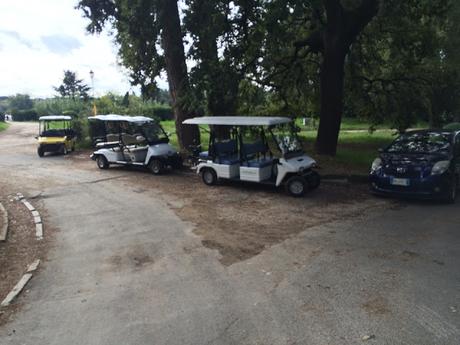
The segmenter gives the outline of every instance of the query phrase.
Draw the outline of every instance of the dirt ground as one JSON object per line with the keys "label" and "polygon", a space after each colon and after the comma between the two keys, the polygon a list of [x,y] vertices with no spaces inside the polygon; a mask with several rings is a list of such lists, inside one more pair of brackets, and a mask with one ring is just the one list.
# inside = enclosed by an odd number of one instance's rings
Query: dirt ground
{"label": "dirt ground", "polygon": [[[46,229],[47,236],[42,241],[37,241],[35,235],[35,227],[31,213],[21,202],[14,200],[12,196],[5,193],[3,187],[0,196],[0,200],[8,212],[9,224],[8,236],[6,242],[0,242],[0,301],[4,299],[26,271],[28,266],[36,259],[41,259],[42,263],[52,242],[52,231]],[[0,309],[0,325],[6,323],[14,313],[16,309],[20,308],[20,303],[15,303],[8,308]],[[44,214],[41,212],[38,201],[33,200],[31,201],[40,213],[43,219]],[[23,292],[27,294],[27,286]]]}
{"label": "dirt ground", "polygon": [[[281,242],[311,227],[342,219],[360,216],[366,211],[378,208],[391,208],[399,206],[397,202],[374,197],[370,195],[366,184],[336,184],[323,182],[319,189],[301,198],[294,198],[287,195],[282,188],[275,188],[248,183],[237,183],[223,180],[218,186],[210,187],[204,185],[199,176],[189,169],[169,173],[159,176],[153,176],[144,170],[113,166],[106,173],[115,171],[128,173],[127,181],[136,181],[131,186],[137,193],[157,193],[166,200],[180,218],[195,225],[194,233],[201,237],[203,246],[220,251],[222,264],[228,265],[247,259],[260,253],[266,248]],[[88,164],[89,151],[69,156],[77,169],[98,169],[93,161]]]}

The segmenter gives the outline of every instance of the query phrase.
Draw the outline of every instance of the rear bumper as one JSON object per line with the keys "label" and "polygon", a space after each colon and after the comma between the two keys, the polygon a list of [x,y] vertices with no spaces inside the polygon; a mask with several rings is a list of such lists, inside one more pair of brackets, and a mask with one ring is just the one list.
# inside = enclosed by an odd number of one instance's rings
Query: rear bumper
{"label": "rear bumper", "polygon": [[40,144],[40,148],[45,152],[58,152],[63,149],[64,143],[53,143],[51,144]]}

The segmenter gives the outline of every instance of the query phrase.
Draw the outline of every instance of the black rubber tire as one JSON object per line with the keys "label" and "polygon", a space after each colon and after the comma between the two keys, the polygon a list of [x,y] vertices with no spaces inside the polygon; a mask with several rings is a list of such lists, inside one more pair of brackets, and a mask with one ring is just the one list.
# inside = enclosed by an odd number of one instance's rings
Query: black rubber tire
{"label": "black rubber tire", "polygon": [[458,187],[457,183],[457,179],[458,178],[454,177],[452,182],[451,183],[449,192],[446,196],[445,198],[445,202],[449,204],[454,204],[456,200],[457,196]]}
{"label": "black rubber tire", "polygon": [[285,186],[286,192],[290,195],[294,197],[300,197],[304,196],[308,189],[308,183],[304,177],[300,176],[291,176],[286,182]]}
{"label": "black rubber tire", "polygon": [[110,165],[108,161],[105,156],[101,155],[98,155],[96,158],[96,162],[99,169],[103,170],[108,169]]}
{"label": "black rubber tire", "polygon": [[38,156],[40,157],[44,157],[45,152],[43,148],[42,147],[38,147],[37,152]]}
{"label": "black rubber tire", "polygon": [[306,179],[307,179],[308,187],[311,190],[313,190],[319,187],[321,182],[321,178],[319,174],[315,171],[312,171],[311,174],[308,175]]}
{"label": "black rubber tire", "polygon": [[201,172],[201,176],[204,183],[209,186],[216,185],[218,181],[218,178],[216,173],[214,169],[210,168],[204,168]]}
{"label": "black rubber tire", "polygon": [[164,165],[162,161],[157,159],[152,159],[149,163],[148,167],[151,173],[155,175],[159,175],[163,172],[164,168]]}

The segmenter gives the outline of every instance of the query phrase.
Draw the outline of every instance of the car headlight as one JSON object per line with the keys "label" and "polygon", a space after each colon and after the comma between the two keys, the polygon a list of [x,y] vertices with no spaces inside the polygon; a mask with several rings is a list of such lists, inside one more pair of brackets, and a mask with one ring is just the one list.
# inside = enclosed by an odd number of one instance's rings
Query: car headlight
{"label": "car headlight", "polygon": [[379,169],[380,167],[381,169],[382,163],[382,159],[380,158],[376,158],[373,162],[371,166],[371,172],[373,172]]}
{"label": "car headlight", "polygon": [[450,165],[450,161],[444,160],[446,161],[439,161],[434,164],[432,168],[431,173],[433,175],[438,175],[442,174],[448,170]]}

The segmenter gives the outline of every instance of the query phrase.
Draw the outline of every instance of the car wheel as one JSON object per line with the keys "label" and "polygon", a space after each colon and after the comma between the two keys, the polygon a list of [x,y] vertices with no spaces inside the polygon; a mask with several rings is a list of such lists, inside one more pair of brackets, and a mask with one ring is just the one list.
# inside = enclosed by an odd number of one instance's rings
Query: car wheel
{"label": "car wheel", "polygon": [[458,189],[457,183],[457,179],[458,178],[454,177],[451,183],[448,194],[446,197],[445,201],[450,204],[451,204],[455,203],[457,196],[457,187]]}
{"label": "car wheel", "polygon": [[290,178],[286,182],[285,186],[286,190],[291,196],[298,197],[302,197],[306,193],[308,186],[308,182],[303,177],[299,176],[294,176]]}
{"label": "car wheel", "polygon": [[214,185],[217,183],[218,179],[215,170],[208,168],[204,169],[203,169],[201,173],[203,182],[207,185],[209,186]]}
{"label": "car wheel", "polygon": [[152,159],[154,160],[151,160],[148,166],[149,169],[152,174],[157,175],[161,174],[163,171],[163,164],[160,160],[156,159]]}
{"label": "car wheel", "polygon": [[43,148],[42,147],[38,147],[37,152],[37,153],[39,157],[43,157],[45,153]]}
{"label": "car wheel", "polygon": [[316,171],[312,171],[310,175],[307,176],[307,180],[308,186],[310,190],[313,190],[319,187],[321,180],[320,176]]}
{"label": "car wheel", "polygon": [[109,168],[109,163],[105,156],[101,155],[98,155],[96,161],[98,168],[104,170]]}

